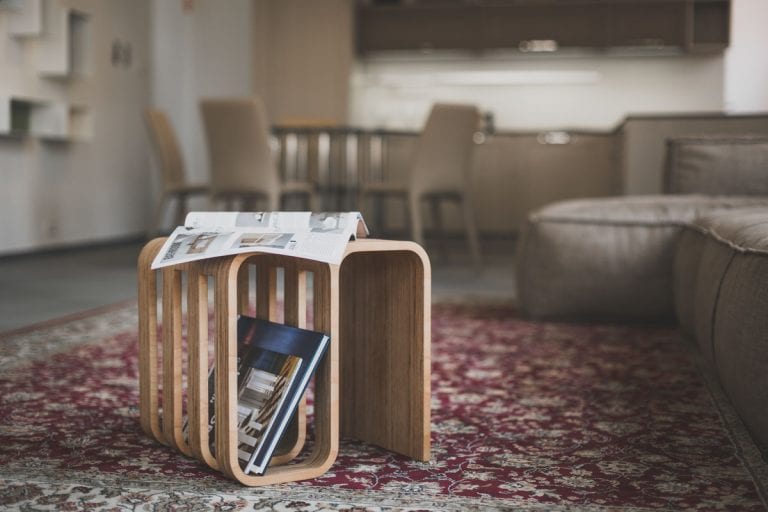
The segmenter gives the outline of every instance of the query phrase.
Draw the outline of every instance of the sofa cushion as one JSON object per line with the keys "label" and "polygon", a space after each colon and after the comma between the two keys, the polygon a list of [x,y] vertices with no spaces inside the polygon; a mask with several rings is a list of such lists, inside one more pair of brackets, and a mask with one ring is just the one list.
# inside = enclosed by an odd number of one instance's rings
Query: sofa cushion
{"label": "sofa cushion", "polygon": [[734,250],[755,250],[768,244],[762,231],[768,212],[764,207],[742,209],[720,210],[703,215],[696,219],[683,230],[676,248],[674,278],[675,309],[678,321],[683,332],[695,338],[702,353],[710,362],[714,362],[712,331],[715,307],[723,277],[731,261]]}
{"label": "sofa cushion", "polygon": [[717,210],[754,205],[768,205],[768,198],[736,196],[658,196],[635,196],[566,201],[553,204],[531,214],[520,238],[517,261],[518,296],[522,311],[530,317],[539,318],[617,319],[640,321],[674,321],[673,276],[675,245],[682,227],[704,213]]}
{"label": "sofa cushion", "polygon": [[665,192],[673,194],[727,194],[764,195],[768,194],[768,137],[762,136],[709,136],[673,138],[667,141],[667,159],[665,171]]}
{"label": "sofa cushion", "polygon": [[694,228],[707,233],[709,247],[719,246],[720,251],[729,253],[728,262],[719,283],[711,320],[712,358],[723,387],[748,428],[761,446],[765,453],[768,447],[768,350],[768,285],[768,208],[740,210],[706,216],[695,223]]}

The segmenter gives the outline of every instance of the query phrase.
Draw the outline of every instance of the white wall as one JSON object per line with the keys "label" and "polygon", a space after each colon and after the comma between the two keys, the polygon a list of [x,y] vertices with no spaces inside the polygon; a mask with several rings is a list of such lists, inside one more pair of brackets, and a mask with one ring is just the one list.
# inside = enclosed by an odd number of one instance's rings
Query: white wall
{"label": "white wall", "polygon": [[186,9],[182,1],[152,0],[152,104],[158,108],[165,110],[176,130],[185,159],[188,177],[194,181],[208,180],[208,168],[206,144],[199,109],[199,100],[204,97],[241,96],[252,96],[252,47],[252,0],[193,0]]}
{"label": "white wall", "polygon": [[768,111],[768,0],[733,0],[731,16],[731,44],[726,52],[725,65],[725,108],[732,112]]}
{"label": "white wall", "polygon": [[550,55],[533,58],[509,55],[505,57],[457,57],[369,58],[357,63],[352,82],[352,123],[367,126],[414,129],[421,127],[432,103],[436,101],[475,103],[483,110],[494,112],[496,128],[529,130],[560,128],[611,129],[629,113],[718,111],[723,109],[723,55],[689,56],[635,56],[622,58],[606,55],[588,55],[561,57]]}
{"label": "white wall", "polygon": [[[56,6],[74,8],[90,14],[88,59],[90,63],[88,76],[66,80],[42,78],[35,70],[41,49],[40,39],[13,39],[7,33],[9,12],[0,11],[0,96],[16,95],[83,104],[90,110],[93,122],[93,135],[85,142],[43,142],[32,137],[18,138],[0,136],[0,255],[59,245],[132,236],[145,230],[151,203],[147,192],[151,178],[147,163],[146,143],[140,112],[149,95],[147,28],[149,12],[147,0],[57,0]],[[116,38],[132,45],[132,66],[113,66],[110,60],[112,43]]]}

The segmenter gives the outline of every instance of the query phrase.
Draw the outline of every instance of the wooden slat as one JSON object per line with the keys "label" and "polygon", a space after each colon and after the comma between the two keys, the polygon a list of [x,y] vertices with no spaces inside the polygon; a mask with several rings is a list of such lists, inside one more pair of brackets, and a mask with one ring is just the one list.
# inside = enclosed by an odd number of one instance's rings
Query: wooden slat
{"label": "wooden slat", "polygon": [[160,421],[158,410],[157,304],[157,279],[156,272],[150,269],[151,263],[159,252],[165,240],[164,238],[157,238],[146,244],[139,255],[137,268],[138,282],[139,340],[139,391],[140,421],[142,428],[147,435],[160,442],[165,443]]}
{"label": "wooden slat", "polygon": [[268,320],[275,321],[277,318],[277,269],[275,265],[271,264],[274,260],[267,255],[261,255],[253,259],[257,263],[256,302],[256,317],[263,320]]}
{"label": "wooden slat", "polygon": [[201,262],[190,267],[188,278],[188,355],[189,361],[187,399],[190,450],[195,457],[214,469],[218,469],[218,464],[210,449],[208,429],[209,417],[209,399],[208,376],[209,372],[208,351],[208,275],[207,268],[211,265],[207,262]]}
{"label": "wooden slat", "polygon": [[183,417],[182,404],[182,299],[181,271],[175,267],[166,267],[162,270],[163,280],[163,320],[162,324],[163,346],[163,419],[162,423],[164,436],[166,443],[187,455],[193,454],[183,437],[182,428]]}
{"label": "wooden slat", "polygon": [[240,314],[246,315],[249,314],[250,306],[250,286],[249,265],[243,265],[239,270],[237,282],[238,309]]}

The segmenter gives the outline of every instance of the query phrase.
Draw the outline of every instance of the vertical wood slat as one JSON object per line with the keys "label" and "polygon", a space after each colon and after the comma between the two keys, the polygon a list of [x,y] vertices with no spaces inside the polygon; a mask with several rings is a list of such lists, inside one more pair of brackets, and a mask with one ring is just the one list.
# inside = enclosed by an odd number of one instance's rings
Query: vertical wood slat
{"label": "vertical wood slat", "polygon": [[182,296],[181,271],[175,267],[167,267],[162,270],[163,280],[163,387],[163,418],[162,425],[165,439],[169,446],[173,447],[187,455],[192,453],[183,437],[182,428],[183,417],[182,410]]}
{"label": "vertical wood slat", "polygon": [[238,301],[238,307],[239,313],[245,315],[249,314],[250,306],[250,286],[249,265],[243,265],[239,270],[237,279]]}
{"label": "vertical wood slat", "polygon": [[233,258],[220,259],[217,263],[215,273],[214,300],[216,313],[215,318],[215,392],[216,396],[215,405],[216,422],[215,433],[215,442],[217,459],[221,470],[232,478],[233,466],[239,469],[237,450],[238,439],[237,426],[237,351],[236,329],[237,297],[236,282],[237,268],[230,278],[230,270],[234,261],[241,258]]}
{"label": "vertical wood slat", "polygon": [[209,421],[209,395],[210,391],[208,385],[209,364],[208,357],[208,269],[210,265],[207,261],[191,266],[188,277],[188,352],[189,362],[187,400],[190,450],[195,457],[214,469],[218,469],[218,463],[210,450],[208,425]]}
{"label": "vertical wood slat", "polygon": [[147,435],[164,444],[165,442],[158,412],[158,393],[157,308],[157,273],[149,267],[164,243],[165,238],[156,238],[146,244],[139,255],[137,272],[138,278],[139,346],[139,389],[140,421],[142,428]]}
{"label": "vertical wood slat", "polygon": [[256,317],[263,320],[275,321],[277,317],[277,270],[276,266],[271,264],[273,259],[266,255],[262,255],[254,258],[257,263],[256,302]]}

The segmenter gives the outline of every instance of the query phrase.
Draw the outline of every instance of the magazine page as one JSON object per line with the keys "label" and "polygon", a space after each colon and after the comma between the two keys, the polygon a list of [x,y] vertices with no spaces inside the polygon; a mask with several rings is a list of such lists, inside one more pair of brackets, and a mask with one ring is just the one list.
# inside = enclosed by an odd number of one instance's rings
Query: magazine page
{"label": "magazine page", "polygon": [[349,240],[367,236],[368,232],[361,214],[357,212],[192,212],[187,215],[184,226],[178,226],[168,238],[152,264],[152,269],[203,259],[255,251],[288,255],[335,264],[340,263]]}

